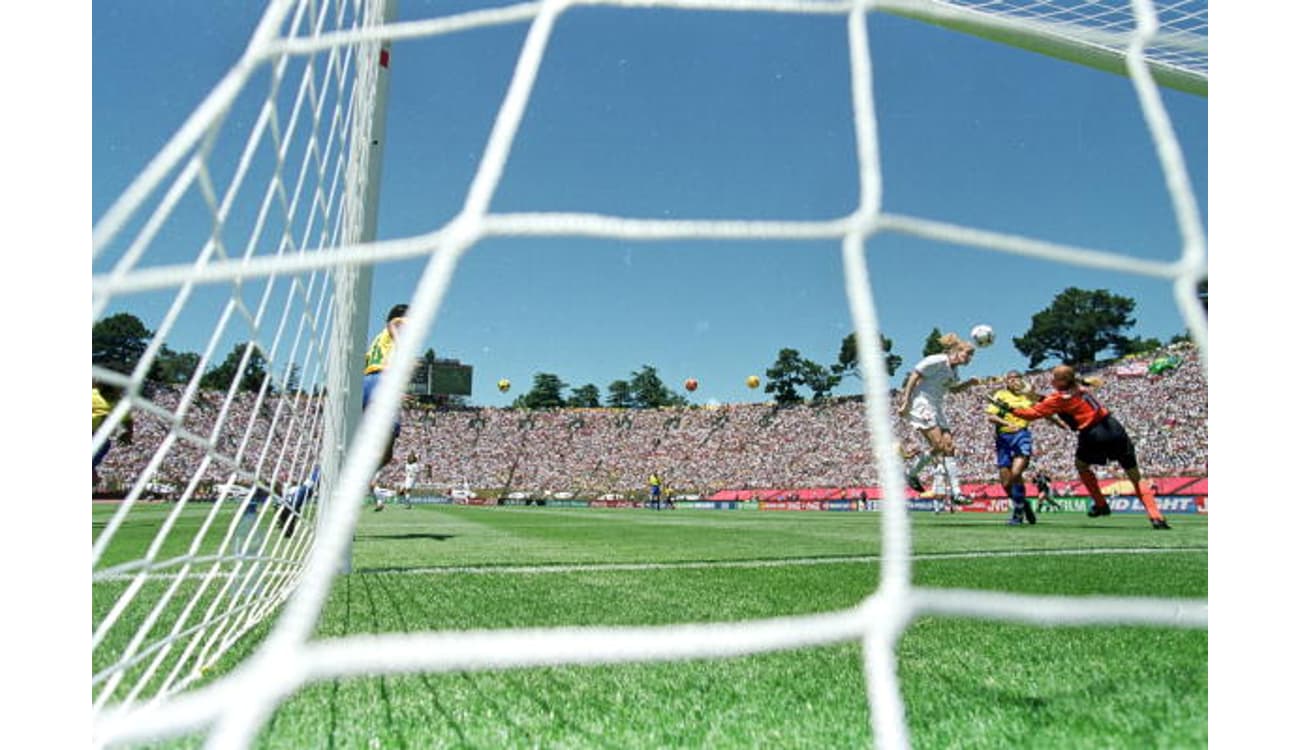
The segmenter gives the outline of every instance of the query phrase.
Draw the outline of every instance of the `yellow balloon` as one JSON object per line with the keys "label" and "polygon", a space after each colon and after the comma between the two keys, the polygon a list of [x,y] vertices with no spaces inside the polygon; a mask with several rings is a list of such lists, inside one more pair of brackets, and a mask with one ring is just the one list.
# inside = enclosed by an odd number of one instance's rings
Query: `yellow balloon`
{"label": "yellow balloon", "polygon": [[497,384],[498,389],[502,392],[507,392],[510,388],[511,384],[509,380],[504,378],[499,380]]}
{"label": "yellow balloon", "polygon": [[746,383],[749,388],[757,388],[760,383],[759,377],[755,375],[752,375],[747,378]]}

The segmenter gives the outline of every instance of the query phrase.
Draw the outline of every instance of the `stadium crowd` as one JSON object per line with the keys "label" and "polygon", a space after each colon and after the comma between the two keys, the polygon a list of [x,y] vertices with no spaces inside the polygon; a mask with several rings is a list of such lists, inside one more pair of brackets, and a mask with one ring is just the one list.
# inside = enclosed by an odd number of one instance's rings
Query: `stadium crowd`
{"label": "stadium crowd", "polygon": [[298,394],[282,398],[242,392],[225,401],[225,393],[198,391],[188,398],[177,388],[155,387],[147,394],[148,407],[134,409],[134,438],[130,445],[114,445],[99,467],[100,485],[95,490],[108,493],[123,492],[144,475],[150,495],[175,495],[192,482],[197,485],[197,497],[212,497],[215,485],[233,480],[237,484],[252,484],[252,478],[274,476],[279,485],[290,484],[306,476],[315,457],[322,427],[321,400]]}
{"label": "stadium crowd", "polygon": [[[426,483],[439,492],[466,485],[481,492],[570,492],[582,498],[644,491],[649,474],[658,473],[673,492],[707,494],[724,489],[876,486],[879,480],[861,398],[848,397],[801,405],[739,404],[652,410],[576,409],[537,411],[490,408],[438,410],[406,405],[394,460],[380,472],[379,485],[394,488],[401,486],[404,459],[413,451],[428,470]],[[158,408],[136,412],[134,443],[114,448],[100,467],[101,489],[125,488],[147,472],[152,482],[180,489],[190,482],[209,483],[227,480],[233,467],[288,483],[303,474],[321,434],[320,400],[298,394],[258,400],[255,394],[240,394],[223,407],[221,394],[199,394],[173,431],[180,393],[162,388],[149,399]],[[1206,475],[1208,467],[1207,386],[1195,349],[1181,348],[1184,365],[1157,375],[1125,373],[1115,365],[1099,369],[1101,398],[1130,431],[1147,476]],[[963,476],[969,481],[995,481],[992,429],[985,414],[985,397],[1001,386],[995,376],[982,385],[948,396],[946,410],[955,434]],[[1041,421],[1034,424],[1035,457],[1031,468],[1062,479],[1073,477],[1074,435]],[[906,446],[916,447],[914,431],[894,415],[895,432]],[[1050,390],[1047,372],[1027,373],[1029,385],[1042,394]]]}

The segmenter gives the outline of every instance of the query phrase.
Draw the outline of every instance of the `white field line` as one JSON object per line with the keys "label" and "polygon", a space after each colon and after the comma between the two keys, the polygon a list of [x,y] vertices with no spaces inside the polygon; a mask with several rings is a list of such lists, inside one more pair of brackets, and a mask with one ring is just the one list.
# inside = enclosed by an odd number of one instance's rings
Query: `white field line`
{"label": "white field line", "polygon": [[[357,572],[435,575],[446,574],[539,574],[589,572],[628,572],[670,570],[729,569],[749,569],[812,566],[854,563],[880,563],[883,558],[879,555],[861,555],[806,558],[788,558],[764,560],[706,561],[689,561],[654,563],[553,564],[510,566],[467,566],[365,570]],[[1116,554],[1202,553],[1209,551],[1207,547],[1183,547],[1175,548],[1102,548],[1063,550],[1059,549],[1049,550],[984,551],[922,554],[911,556],[912,561],[931,561],[994,558],[1006,558]]]}
{"label": "white field line", "polygon": [[[857,555],[824,557],[745,560],[687,561],[652,563],[582,563],[496,566],[492,565],[403,568],[358,569],[356,573],[376,573],[410,575],[495,574],[530,575],[605,572],[631,572],[673,570],[750,569],[880,563],[881,555]],[[913,555],[912,561],[937,561],[970,559],[1121,555],[1194,554],[1208,552],[1208,547],[1151,548],[1094,548],[936,553]],[[161,573],[145,576],[149,580],[170,580],[178,574]],[[131,575],[97,577],[96,581],[131,580]],[[202,573],[190,573],[187,577],[202,577]],[[231,575],[225,572],[213,574],[218,577]]]}

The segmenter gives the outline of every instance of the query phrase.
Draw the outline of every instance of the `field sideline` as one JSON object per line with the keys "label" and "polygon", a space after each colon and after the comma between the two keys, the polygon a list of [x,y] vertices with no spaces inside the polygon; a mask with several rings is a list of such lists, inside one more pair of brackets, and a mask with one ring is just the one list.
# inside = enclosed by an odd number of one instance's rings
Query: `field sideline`
{"label": "field sideline", "polygon": [[[849,608],[873,591],[879,578],[880,514],[629,510],[390,505],[382,514],[365,510],[355,534],[352,574],[338,578],[317,629],[322,638],[368,633],[495,628],[719,622],[813,613]],[[263,747],[865,747],[871,741],[859,645],[848,643],[746,657],[676,663],[375,677],[329,681],[307,687],[281,706],[258,740]],[[912,623],[899,644],[899,668],[914,747],[1202,747],[1208,744],[1208,635],[1204,630],[1134,627],[1037,627],[955,618],[924,617]],[[1046,513],[1035,527],[1007,528],[1002,515],[913,513],[913,578],[917,585],[1054,595],[1205,598],[1208,590],[1208,518],[1171,515],[1172,532],[1153,532],[1141,515],[1090,519],[1078,513]],[[120,534],[123,558],[136,557],[167,508],[140,508]],[[265,623],[212,670],[211,679],[229,670],[267,632]],[[204,510],[197,507],[177,527],[179,538]],[[200,746],[202,737],[189,737],[167,746]],[[96,507],[97,527],[113,509]],[[96,583],[97,595],[121,584]]]}

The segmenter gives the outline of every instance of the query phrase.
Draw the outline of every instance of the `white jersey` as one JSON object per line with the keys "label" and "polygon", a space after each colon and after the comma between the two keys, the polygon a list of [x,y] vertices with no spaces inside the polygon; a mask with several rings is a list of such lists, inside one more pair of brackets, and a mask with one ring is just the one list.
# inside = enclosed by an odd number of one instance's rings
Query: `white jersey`
{"label": "white jersey", "polygon": [[947,353],[940,353],[925,357],[913,369],[920,377],[912,393],[912,401],[909,408],[909,416],[913,424],[919,429],[928,429],[934,426],[947,427],[946,417],[943,411],[944,400],[951,385],[957,381],[957,372],[949,362]]}
{"label": "white jersey", "polygon": [[403,488],[410,489],[415,485],[420,469],[420,465],[418,462],[406,463],[404,467],[405,473]]}

